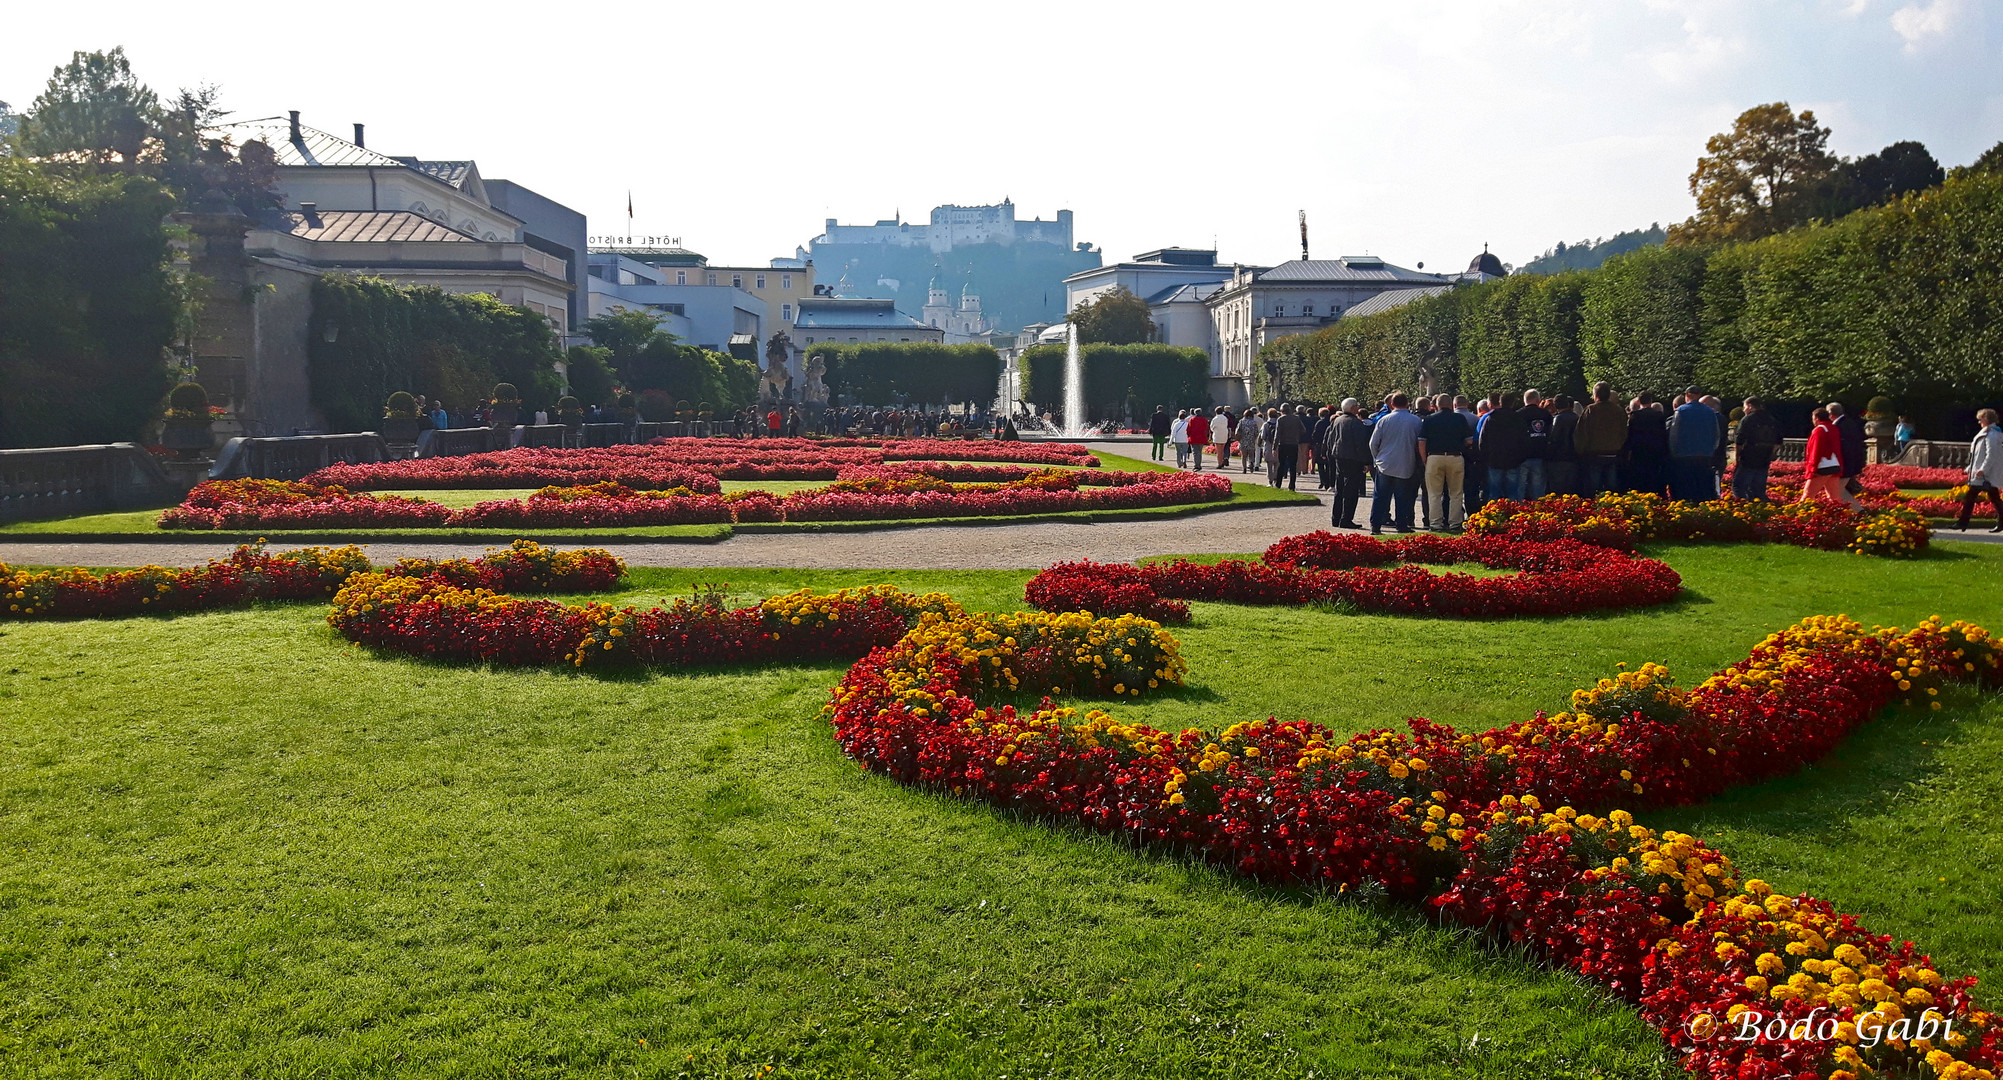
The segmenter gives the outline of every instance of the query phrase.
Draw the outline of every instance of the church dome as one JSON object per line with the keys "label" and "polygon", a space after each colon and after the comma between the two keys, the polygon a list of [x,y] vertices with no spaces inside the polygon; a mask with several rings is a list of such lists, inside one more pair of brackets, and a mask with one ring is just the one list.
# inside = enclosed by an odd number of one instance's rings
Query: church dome
{"label": "church dome", "polygon": [[1507,273],[1500,259],[1487,250],[1486,244],[1483,251],[1470,262],[1467,270],[1469,274],[1483,274],[1495,277],[1505,277]]}

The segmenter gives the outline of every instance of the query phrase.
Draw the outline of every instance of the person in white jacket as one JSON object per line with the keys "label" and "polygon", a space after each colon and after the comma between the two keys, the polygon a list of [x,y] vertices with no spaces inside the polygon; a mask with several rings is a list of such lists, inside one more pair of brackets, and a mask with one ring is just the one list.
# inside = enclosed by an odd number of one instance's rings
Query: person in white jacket
{"label": "person in white jacket", "polygon": [[1169,438],[1175,449],[1178,468],[1187,468],[1190,449],[1187,432],[1189,415],[1187,408],[1179,411],[1172,425]]}
{"label": "person in white jacket", "polygon": [[1987,498],[1997,515],[1997,525],[1987,531],[1994,533],[2003,533],[2003,493],[1999,493],[1999,487],[2003,487],[2003,427],[1999,427],[1998,410],[1984,408],[1977,413],[1977,420],[1983,426],[1971,442],[1967,473],[1968,482],[1956,528],[1966,532],[1977,498]]}

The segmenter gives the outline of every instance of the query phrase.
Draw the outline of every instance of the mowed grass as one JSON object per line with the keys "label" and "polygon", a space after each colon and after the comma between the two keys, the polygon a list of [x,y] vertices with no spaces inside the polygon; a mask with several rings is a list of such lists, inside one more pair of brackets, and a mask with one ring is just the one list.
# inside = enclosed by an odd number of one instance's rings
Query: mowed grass
{"label": "mowed grass", "polygon": [[[312,603],[170,617],[0,627],[0,1076],[85,1076],[1656,1077],[1678,1072],[1635,1013],[1517,955],[1373,901],[1256,888],[1210,868],[874,778],[840,756],[819,713],[838,665],[619,677],[446,666],[372,653],[336,639]],[[1664,548],[1690,590],[1677,605],[1616,616],[1475,624],[1198,603],[1182,638],[1192,685],[1158,701],[1105,704],[1162,728],[1303,715],[1352,731],[1423,715],[1473,728],[1520,718],[1628,661],[1662,660],[1691,682],[1802,615],[1836,611],[1903,626],[1935,611],[2003,626],[2003,550],[1953,547],[1907,565],[1793,548]],[[2003,979],[2003,840],[1988,824],[2003,788],[2003,706],[1956,692],[1941,713],[1890,713],[1813,770],[1698,807],[1643,817],[1717,837],[1747,872],[1827,897],[1877,929],[1922,941],[1947,971]],[[1024,573],[636,570],[620,601],[651,604],[715,581],[743,596],[886,581],[994,610],[1018,609]]]}

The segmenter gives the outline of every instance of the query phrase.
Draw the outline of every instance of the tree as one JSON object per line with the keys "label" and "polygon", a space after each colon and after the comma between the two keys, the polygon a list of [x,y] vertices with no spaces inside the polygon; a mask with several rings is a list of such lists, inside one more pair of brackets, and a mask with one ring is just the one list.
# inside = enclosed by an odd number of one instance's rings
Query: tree
{"label": "tree", "polygon": [[22,129],[23,149],[35,156],[79,159],[101,167],[117,163],[129,170],[135,168],[157,123],[158,97],[134,76],[121,46],[107,53],[76,51],[70,63],[54,70],[45,91],[34,101]]}
{"label": "tree", "polygon": [[1968,165],[1956,167],[1951,174],[1957,178],[1969,175],[1984,174],[2003,174],[2003,141],[1999,141]]}
{"label": "tree", "polygon": [[1135,344],[1151,342],[1157,330],[1146,303],[1123,286],[1101,294],[1089,301],[1081,301],[1067,317],[1078,333],[1080,343]]}
{"label": "tree", "polygon": [[609,312],[589,318],[586,324],[586,332],[596,346],[610,350],[609,359],[615,362],[637,357],[659,331],[660,316],[650,311],[619,307]]}
{"label": "tree", "polygon": [[1818,125],[1812,111],[1804,110],[1798,115],[1783,101],[1750,108],[1739,116],[1732,131],[1711,137],[1688,182],[1697,203],[1697,215],[1671,228],[1669,238],[1672,243],[1755,239],[1805,222],[1812,213],[1816,188],[1836,167],[1837,161],[1825,150],[1830,131]]}
{"label": "tree", "polygon": [[659,328],[661,317],[651,311],[620,308],[587,320],[586,330],[596,346],[608,352],[608,358],[629,391],[662,390],[685,402],[709,401],[723,410],[750,403],[755,397],[756,364],[729,355],[679,343],[676,336]]}
{"label": "tree", "polygon": [[13,144],[18,134],[20,117],[12,111],[11,107],[6,101],[0,101],[0,157],[12,156]]}
{"label": "tree", "polygon": [[1910,193],[1938,186],[1946,179],[1944,171],[1922,143],[1908,140],[1894,143],[1876,153],[1843,162],[1818,185],[1812,209],[1813,216],[1829,222],[1861,209],[1882,205]]}
{"label": "tree", "polygon": [[278,208],[276,155],[267,144],[254,139],[236,148],[229,137],[213,134],[226,114],[218,105],[219,91],[214,85],[205,85],[179,91],[172,106],[160,113],[153,143],[143,167],[157,175],[189,207],[205,211],[222,211],[231,207],[253,217],[263,210]]}
{"label": "tree", "polygon": [[613,403],[617,373],[609,364],[611,350],[600,347],[577,345],[568,348],[566,360],[567,377],[571,394],[587,405],[605,405]]}

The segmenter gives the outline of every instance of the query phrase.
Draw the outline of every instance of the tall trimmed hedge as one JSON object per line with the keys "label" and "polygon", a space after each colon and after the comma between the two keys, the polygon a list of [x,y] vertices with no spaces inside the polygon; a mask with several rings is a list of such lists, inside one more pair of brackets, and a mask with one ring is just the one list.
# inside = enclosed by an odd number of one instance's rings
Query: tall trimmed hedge
{"label": "tall trimmed hedge", "polygon": [[985,405],[998,397],[1002,364],[999,354],[992,346],[981,344],[946,344],[930,342],[876,342],[868,343],[821,343],[808,347],[806,355],[822,357],[828,369],[824,378],[831,396],[840,394],[847,403],[878,405],[899,402],[934,404],[973,402]]}
{"label": "tall trimmed hedge", "polygon": [[[1146,416],[1159,404],[1175,409],[1210,405],[1209,385],[1210,359],[1203,349],[1154,344],[1117,345],[1093,343],[1081,345],[1085,400],[1090,418],[1103,418],[1131,406],[1136,415]],[[1055,408],[1064,400],[1064,370],[1067,349],[1066,345],[1038,345],[1024,351],[1018,363],[1023,377],[1019,392],[1023,401]]]}
{"label": "tall trimmed hedge", "polygon": [[1973,407],[2003,400],[2003,176],[1978,174],[1838,220],[1738,245],[1648,247],[1612,258],[1599,269],[1555,276],[1521,275],[1424,299],[1376,316],[1343,320],[1316,333],[1271,342],[1260,355],[1255,395],[1330,400],[1416,389],[1429,369],[1442,389],[1476,396],[1528,387],[1577,393],[1602,378],[1622,393],[1675,393],[1694,381],[1729,399],[1756,394],[1778,401],[1844,400],[1858,405],[1884,394],[1928,430],[1959,436]]}
{"label": "tall trimmed hedge", "polygon": [[554,365],[562,357],[549,320],[524,307],[511,306],[485,294],[453,294],[431,286],[402,287],[381,278],[334,273],[314,282],[309,327],[309,376],[312,398],[333,431],[371,430],[380,422],[382,403],[391,392],[405,390],[444,400],[453,409],[469,408],[484,400],[495,382],[513,383],[520,391],[524,415],[553,406],[563,387]]}
{"label": "tall trimmed hedge", "polygon": [[162,350],[174,341],[179,301],[163,219],[175,207],[172,197],[158,182],[138,176],[97,176],[0,156],[0,447],[26,447],[133,440],[157,417],[173,381]]}

